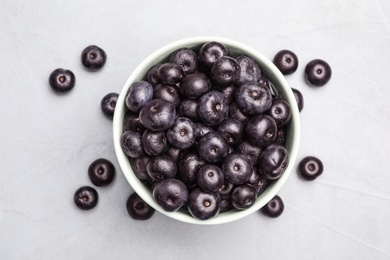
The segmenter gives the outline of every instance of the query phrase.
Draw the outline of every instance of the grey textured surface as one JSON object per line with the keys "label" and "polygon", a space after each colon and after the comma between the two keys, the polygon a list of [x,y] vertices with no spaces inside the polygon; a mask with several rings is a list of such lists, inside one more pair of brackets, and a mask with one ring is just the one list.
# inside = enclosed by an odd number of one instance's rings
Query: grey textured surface
{"label": "grey textured surface", "polygon": [[[385,0],[369,1],[312,1],[306,0],[286,1],[137,1],[42,1],[0,0],[0,119],[0,245],[1,259],[390,259],[390,173],[389,168],[390,72],[390,2]],[[282,217],[269,219],[257,213],[232,223],[216,226],[196,226],[177,222],[157,213],[147,222],[134,221],[127,214],[124,203],[132,190],[121,173],[115,157],[112,140],[112,122],[104,117],[100,109],[101,97],[110,92],[119,92],[132,71],[142,59],[161,46],[181,38],[204,35],[219,36],[236,40],[256,49],[271,59],[279,49],[292,49],[299,57],[300,65],[296,73],[287,77],[289,84],[302,92],[305,98],[305,107],[301,114],[301,141],[298,159],[310,154],[321,158],[325,167],[324,175],[313,182],[305,182],[294,172],[280,192],[286,207]],[[79,186],[89,184],[87,169],[90,163],[100,157],[110,159],[117,168],[117,176],[111,187],[97,188],[100,198],[98,206],[90,212],[81,212],[72,203],[73,193]],[[304,65],[314,58],[323,58],[333,67],[333,77],[327,85],[318,89],[307,86],[303,79]],[[76,87],[67,95],[57,95],[48,87],[48,75],[57,67],[71,69],[76,75]],[[91,73],[83,68],[79,58],[83,48],[90,44],[100,45],[107,53],[108,60],[102,71]]]}

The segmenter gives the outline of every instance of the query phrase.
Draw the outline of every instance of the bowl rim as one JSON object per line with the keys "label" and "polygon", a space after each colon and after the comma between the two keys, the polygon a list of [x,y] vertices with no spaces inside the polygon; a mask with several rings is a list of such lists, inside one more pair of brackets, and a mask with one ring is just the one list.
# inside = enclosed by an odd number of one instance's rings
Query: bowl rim
{"label": "bowl rim", "polygon": [[[173,219],[192,224],[209,225],[228,223],[245,217],[257,211],[273,198],[280,190],[286,181],[293,169],[297,157],[300,135],[300,119],[298,107],[293,93],[284,76],[270,60],[254,49],[242,43],[226,38],[209,36],[194,37],[186,38],[172,42],[158,49],[145,58],[133,71],[125,83],[119,95],[113,119],[113,136],[114,148],[119,165],[126,179],[134,191],[148,204],[159,212]],[[216,41],[221,43],[228,47],[249,55],[256,60],[274,85],[277,85],[284,93],[284,97],[291,106],[292,114],[288,134],[290,143],[289,156],[289,164],[282,176],[268,187],[265,192],[261,194],[250,208],[240,211],[220,213],[217,217],[206,220],[199,220],[186,213],[180,211],[172,212],[167,212],[155,202],[151,195],[151,191],[146,189],[144,185],[135,175],[132,170],[128,158],[121,149],[120,141],[123,125],[123,120],[125,113],[125,96],[130,85],[134,82],[142,79],[150,67],[168,56],[175,50],[186,47],[194,47],[210,41]]]}

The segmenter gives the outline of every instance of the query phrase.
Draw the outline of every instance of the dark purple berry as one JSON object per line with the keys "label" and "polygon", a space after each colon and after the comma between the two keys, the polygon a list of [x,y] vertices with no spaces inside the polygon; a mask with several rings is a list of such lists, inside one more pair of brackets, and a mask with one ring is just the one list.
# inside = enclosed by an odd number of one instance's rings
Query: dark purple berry
{"label": "dark purple berry", "polygon": [[231,195],[231,193],[234,187],[236,186],[229,182],[225,181],[217,191],[221,198],[224,199],[230,199]]}
{"label": "dark purple berry", "polygon": [[158,69],[158,77],[160,81],[161,82],[165,84],[172,85],[176,84],[180,82],[183,76],[183,72],[180,66],[172,62],[166,62],[168,63],[161,64]]}
{"label": "dark purple berry", "polygon": [[128,198],[126,204],[126,208],[128,213],[130,217],[136,220],[146,220],[151,218],[155,212],[155,210],[150,206],[136,193],[132,193]]}
{"label": "dark purple berry", "polygon": [[266,112],[266,114],[270,115],[275,121],[278,127],[284,126],[285,125],[290,121],[292,114],[290,106],[287,101],[282,98],[275,98],[272,100],[272,104],[271,106]]}
{"label": "dark purple berry", "polygon": [[163,179],[174,178],[177,172],[177,166],[175,162],[172,158],[165,155],[160,155],[162,156],[157,156],[151,157],[147,165],[147,172],[149,176],[152,180],[157,182],[163,180]]}
{"label": "dark purple berry", "polygon": [[179,161],[178,164],[178,169],[177,178],[184,182],[187,187],[190,188],[194,187],[196,184],[196,179],[197,173],[202,166],[206,164],[201,158],[195,151],[194,151],[186,153]]}
{"label": "dark purple berry", "polygon": [[151,131],[147,129],[144,132],[141,140],[143,148],[146,153],[151,156],[161,155],[162,154],[167,150],[168,146],[165,132],[163,131]]}
{"label": "dark purple berry", "polygon": [[304,99],[302,93],[298,90],[294,88],[292,88],[292,89],[295,99],[296,100],[299,111],[300,113],[303,110],[304,106]]}
{"label": "dark purple berry", "polygon": [[153,94],[153,98],[156,99],[161,99],[169,102],[175,107],[176,107],[180,104],[181,100],[180,88],[175,85],[167,85],[159,83],[155,86]]}
{"label": "dark purple berry", "polygon": [[240,67],[235,59],[231,57],[227,56],[222,56],[224,57],[219,58],[213,65],[211,69],[210,76],[213,82],[222,87],[228,86],[234,84],[236,80],[237,80],[240,73]]}
{"label": "dark purple berry", "polygon": [[188,210],[193,217],[197,219],[204,220],[210,219],[216,217],[219,213],[220,210],[219,207],[221,199],[218,193],[207,193],[203,191],[202,192],[199,188],[195,188],[189,195],[187,207],[188,207]]}
{"label": "dark purple berry", "polygon": [[235,94],[238,88],[236,85],[231,85],[224,87],[220,87],[216,89],[223,94],[227,98],[228,104],[232,104],[235,100]]}
{"label": "dark purple berry", "polygon": [[236,59],[241,69],[238,77],[235,83],[239,86],[249,83],[258,83],[261,78],[261,74],[262,74],[259,66],[256,61],[252,58],[248,56],[244,55],[239,55]]}
{"label": "dark purple berry", "polygon": [[212,164],[208,164],[203,166],[199,169],[199,170],[197,174],[197,184],[199,188],[206,192],[217,192],[224,182],[224,175],[222,171],[218,166]]}
{"label": "dark purple berry", "polygon": [[130,86],[126,96],[125,101],[127,108],[131,111],[135,113],[138,113],[144,105],[150,101],[153,97],[153,88],[151,84],[149,82],[145,81],[137,81]]}
{"label": "dark purple berry", "polygon": [[200,119],[199,118],[197,111],[198,107],[198,103],[197,100],[185,99],[183,99],[177,109],[179,116],[188,118],[192,120],[194,122],[196,122]]}
{"label": "dark purple berry", "polygon": [[203,95],[204,94],[211,90],[211,83],[209,79],[205,74],[201,73],[196,73],[192,74],[189,74],[184,76],[182,79],[180,83],[180,89],[183,96],[189,99],[197,99]]}
{"label": "dark purple berry", "polygon": [[202,96],[199,100],[197,111],[199,117],[203,123],[209,126],[216,126],[220,124],[224,120],[227,118],[229,110],[229,105],[225,96],[221,93],[217,91],[210,91]]}
{"label": "dark purple berry", "polygon": [[303,179],[310,181],[314,180],[315,179],[323,173],[323,168],[324,168],[322,163],[321,160],[316,157],[312,156],[308,156],[304,158],[299,162],[298,166],[298,170]]}
{"label": "dark purple berry", "polygon": [[270,200],[267,204],[260,209],[261,213],[265,215],[266,216],[273,218],[279,217],[283,212],[284,210],[284,204],[281,198],[277,195],[275,197]]}
{"label": "dark purple berry", "polygon": [[221,43],[213,41],[203,44],[198,53],[198,58],[200,63],[207,68],[211,68],[214,63],[221,57],[226,56],[229,54],[228,50],[225,45]]}
{"label": "dark purple berry", "polygon": [[88,169],[88,175],[92,183],[97,186],[106,186],[110,184],[113,180],[115,176],[115,168],[113,164],[108,160],[103,158],[100,158],[91,163]]}
{"label": "dark purple berry", "polygon": [[148,180],[149,176],[147,173],[147,165],[150,159],[150,157],[146,155],[143,155],[143,156],[136,158],[130,158],[130,164],[135,175],[138,179],[143,180]]}
{"label": "dark purple berry", "polygon": [[260,147],[253,145],[247,141],[245,141],[241,143],[240,144],[235,151],[247,157],[247,159],[249,159],[252,164],[253,165],[257,164],[258,159],[260,154],[262,150]]}
{"label": "dark purple berry", "polygon": [[75,76],[72,71],[60,68],[58,68],[51,73],[49,77],[49,83],[51,87],[54,91],[62,93],[70,91],[75,85]]}
{"label": "dark purple berry", "polygon": [[188,199],[188,190],[185,184],[181,181],[173,178],[168,178],[170,179],[165,179],[156,183],[153,189],[152,195],[157,204],[162,207],[165,211],[172,212],[176,211],[182,207],[186,203]]}
{"label": "dark purple berry", "polygon": [[137,132],[142,135],[145,130],[145,128],[141,122],[139,118],[139,115],[128,110],[125,115],[124,119],[123,120],[123,132],[130,130]]}
{"label": "dark purple berry", "polygon": [[227,156],[227,158],[222,162],[222,166],[221,168],[225,175],[225,177],[226,181],[231,183],[235,185],[240,185],[245,183],[250,179],[252,172],[253,167],[251,163],[247,158],[247,157],[241,154],[236,153],[232,153]]}
{"label": "dark purple berry", "polygon": [[119,95],[116,93],[110,93],[106,95],[105,95],[101,101],[101,108],[104,114],[110,118],[112,118],[113,117],[117,101]]}
{"label": "dark purple berry", "polygon": [[271,144],[265,148],[261,153],[258,161],[259,171],[260,173],[270,180],[275,180],[281,177],[288,165],[288,151],[284,146],[276,144]]}
{"label": "dark purple berry", "polygon": [[241,142],[243,138],[244,130],[244,126],[240,121],[233,119],[229,118],[225,120],[218,126],[217,131],[221,133],[227,140],[229,145],[235,145]]}
{"label": "dark purple berry", "polygon": [[174,107],[170,102],[160,99],[153,99],[144,105],[141,110],[139,114],[140,120],[143,125],[148,129],[152,131],[163,131],[169,129],[173,125],[176,118],[176,111]]}
{"label": "dark purple berry", "polygon": [[233,207],[238,210],[243,210],[248,208],[252,206],[256,200],[257,196],[257,192],[256,192],[255,188],[247,184],[243,184],[245,185],[241,185],[234,188],[231,195],[231,202]]}
{"label": "dark purple berry", "polygon": [[101,48],[95,45],[90,45],[83,50],[81,56],[81,61],[85,68],[92,71],[100,69],[104,66],[106,62],[107,56],[104,50]]}
{"label": "dark purple berry", "polygon": [[332,74],[332,72],[331,68],[328,63],[323,60],[319,59],[315,59],[308,63],[305,68],[305,79],[308,84],[312,86],[320,87],[325,85],[331,78]]}
{"label": "dark purple berry", "polygon": [[158,68],[159,68],[161,64],[158,64],[154,65],[148,70],[146,75],[146,79],[152,86],[156,86],[159,82],[158,73]]}
{"label": "dark purple berry", "polygon": [[196,140],[198,140],[206,134],[214,130],[210,127],[198,122],[199,123],[195,123],[195,130],[196,136]]}
{"label": "dark purple berry", "polygon": [[252,83],[250,84],[245,84],[238,88],[236,95],[236,102],[238,106],[242,112],[248,115],[253,115],[262,113],[270,108],[272,104],[272,97],[270,89],[258,83]]}
{"label": "dark purple berry", "polygon": [[164,154],[169,157],[173,159],[176,162],[178,162],[182,155],[182,150],[178,148],[170,146]]}
{"label": "dark purple berry", "polygon": [[221,199],[220,206],[219,205],[220,210],[219,213],[227,212],[231,210],[232,208],[233,210],[233,207],[230,199]]}
{"label": "dark purple berry", "polygon": [[288,75],[293,73],[297,70],[298,64],[298,58],[295,53],[289,50],[280,50],[275,56],[273,60],[273,62],[278,69],[283,73],[281,74]]}
{"label": "dark purple berry", "polygon": [[271,143],[276,139],[277,131],[277,126],[275,120],[271,117],[262,113],[251,118],[247,124],[245,132],[247,141],[248,141],[253,145],[260,147],[266,146]]}
{"label": "dark purple berry", "polygon": [[214,163],[219,162],[226,158],[228,156],[229,150],[229,146],[228,142],[224,136],[220,133],[216,132],[210,132],[205,135],[199,139],[198,146],[197,145],[198,152],[201,158],[205,161],[209,163]]}
{"label": "dark purple berry", "polygon": [[132,158],[136,158],[142,156],[144,153],[143,146],[142,148],[141,136],[140,134],[131,130],[128,130],[121,135],[120,143],[123,151],[126,155]]}
{"label": "dark purple berry", "polygon": [[198,61],[197,54],[191,49],[187,48],[183,48],[174,52],[170,57],[170,61],[180,66],[184,74],[190,74],[195,72],[198,68]]}
{"label": "dark purple berry", "polygon": [[237,103],[232,103],[229,108],[229,118],[234,119],[239,121],[245,125],[249,120],[248,116],[243,113],[238,106]]}
{"label": "dark purple berry", "polygon": [[196,133],[195,129],[195,125],[190,119],[183,117],[178,117],[175,121],[173,126],[169,129],[168,129],[166,133],[168,142],[173,146],[180,149],[185,149],[190,147],[195,143]]}
{"label": "dark purple berry", "polygon": [[85,210],[89,210],[93,208],[97,205],[98,201],[98,195],[97,191],[93,188],[89,186],[83,186],[76,190],[76,191],[74,195],[74,202],[79,209]]}

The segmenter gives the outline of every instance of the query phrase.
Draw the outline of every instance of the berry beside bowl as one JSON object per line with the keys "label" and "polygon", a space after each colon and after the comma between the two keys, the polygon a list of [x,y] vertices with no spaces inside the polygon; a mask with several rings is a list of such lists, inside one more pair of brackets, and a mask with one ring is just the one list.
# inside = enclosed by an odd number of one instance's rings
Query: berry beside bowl
{"label": "berry beside bowl", "polygon": [[[299,110],[293,92],[282,73],[270,60],[254,49],[234,40],[217,37],[195,37],[184,39],[168,44],[157,50],[141,62],[131,74],[124,86],[118,98],[113,121],[113,138],[116,155],[121,169],[125,177],[135,192],[150,206],[161,213],[173,219],[191,224],[210,225],[227,223],[241,219],[259,210],[277,195],[292,171],[296,160],[298,150],[300,133]],[[259,65],[261,72],[270,82],[272,95],[283,98],[290,106],[291,116],[287,124],[282,127],[286,135],[283,140],[285,149],[288,153],[288,162],[282,175],[274,180],[270,180],[269,184],[265,190],[261,192],[250,206],[227,210],[221,210],[219,214],[210,214],[214,217],[203,219],[204,212],[199,213],[202,217],[196,218],[192,212],[200,208],[190,209],[190,197],[196,196],[190,194],[186,203],[178,210],[173,211],[165,210],[154,198],[152,188],[157,186],[145,180],[139,179],[140,175],[135,173],[131,166],[131,161],[128,155],[124,152],[121,142],[121,138],[127,126],[124,127],[124,118],[130,113],[126,103],[126,98],[129,94],[129,89],[134,83],[151,79],[155,79],[154,75],[175,80],[164,85],[177,85],[183,77],[188,77],[188,73],[176,73],[181,70],[170,60],[175,52],[182,50],[184,57],[193,57],[193,52],[199,52],[204,44],[210,42],[217,42],[227,47],[230,57],[237,57],[243,55],[252,59]],[[232,75],[238,79],[237,67],[240,63],[226,58],[218,63],[227,63],[222,66]],[[216,77],[212,84],[212,93],[219,88],[231,88],[231,79]],[[213,122],[203,122],[207,127],[215,130],[219,127]],[[218,47],[215,55],[208,55],[212,58],[219,59],[219,54],[225,55]],[[200,91],[204,92],[209,90],[209,86],[199,84]],[[205,65],[207,71],[202,73],[210,75],[217,73]],[[199,186],[188,188],[189,192],[199,190]],[[247,189],[253,193],[257,189],[250,185]],[[178,146],[172,147],[165,154],[172,150],[179,151]],[[177,176],[181,176],[181,167],[177,167]],[[171,119],[173,125],[172,130],[179,123]],[[182,100],[193,100],[182,95]],[[229,107],[228,101],[223,101],[225,106]],[[212,100],[219,98],[219,93],[216,97],[212,96]],[[275,156],[280,157],[280,153],[274,152]],[[237,104],[243,108],[247,104]],[[159,118],[151,120],[154,124]],[[228,112],[224,111],[223,116],[227,116]],[[180,136],[174,135],[179,142]],[[150,82],[154,87],[157,82]],[[229,147],[229,154],[234,152],[234,147],[231,152]],[[198,63],[202,63],[201,55]],[[260,79],[259,74],[253,76]],[[245,174],[245,180],[250,176]],[[176,110],[180,112],[180,105]],[[257,88],[249,85],[248,88]],[[223,95],[229,95],[228,91]],[[152,66],[156,69],[151,70]],[[168,64],[163,66],[159,64]]]}

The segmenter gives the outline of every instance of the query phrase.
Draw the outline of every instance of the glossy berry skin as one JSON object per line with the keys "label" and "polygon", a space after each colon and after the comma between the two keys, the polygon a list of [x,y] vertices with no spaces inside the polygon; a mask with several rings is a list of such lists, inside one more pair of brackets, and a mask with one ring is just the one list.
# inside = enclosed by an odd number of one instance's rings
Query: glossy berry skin
{"label": "glossy berry skin", "polygon": [[239,55],[236,59],[241,69],[238,77],[235,83],[239,86],[240,86],[247,83],[258,83],[261,78],[261,71],[259,66],[254,59],[248,56],[244,55]]}
{"label": "glossy berry skin", "polygon": [[115,175],[115,167],[109,160],[102,158],[96,160],[91,163],[88,169],[88,175],[92,183],[97,186],[102,187],[111,184],[114,179]]}
{"label": "glossy berry skin", "polygon": [[89,186],[83,186],[76,190],[76,191],[74,195],[74,202],[79,209],[85,210],[89,210],[93,208],[97,205],[98,201],[98,195],[97,191],[93,188]]}
{"label": "glossy berry skin", "polygon": [[149,177],[147,173],[147,165],[150,159],[150,157],[146,155],[143,155],[143,156],[136,158],[130,158],[130,164],[134,173],[138,179],[143,180],[148,180]]}
{"label": "glossy berry skin", "polygon": [[56,69],[50,74],[49,79],[49,83],[52,89],[57,92],[59,93],[63,93],[68,92],[75,86],[75,76],[72,71],[60,68]]}
{"label": "glossy berry skin", "polygon": [[192,99],[197,99],[203,95],[204,94],[211,90],[211,83],[209,79],[205,74],[201,73],[192,73],[194,74],[189,74],[184,76],[181,81],[180,84],[180,89],[182,94],[185,98]]}
{"label": "glossy berry skin", "polygon": [[271,106],[266,112],[266,114],[270,115],[275,121],[278,127],[284,126],[285,125],[290,121],[292,114],[290,106],[287,101],[282,98],[275,98],[272,100],[272,104]]}
{"label": "glossy berry skin", "polygon": [[119,95],[116,93],[107,93],[109,94],[105,95],[101,101],[101,108],[103,113],[108,117],[112,119],[113,117],[117,101]]}
{"label": "glossy berry skin", "polygon": [[182,99],[181,103],[180,104],[177,108],[177,113],[178,111],[179,116],[188,118],[195,122],[199,121],[199,117],[197,112],[198,108],[198,104],[197,100],[186,99]]}
{"label": "glossy berry skin", "polygon": [[172,85],[176,84],[180,82],[183,76],[183,72],[180,66],[172,62],[166,62],[168,63],[161,64],[158,69],[157,73],[159,80],[159,81],[165,84]]}
{"label": "glossy berry skin", "polygon": [[174,178],[177,172],[177,166],[175,162],[172,158],[165,155],[160,155],[162,156],[155,156],[151,157],[147,165],[147,172],[149,176],[152,180],[156,182],[169,178]]}
{"label": "glossy berry skin", "polygon": [[128,213],[130,217],[136,220],[147,220],[151,218],[154,215],[155,211],[152,207],[147,204],[138,194],[134,192],[128,198],[126,204],[126,208]]}
{"label": "glossy berry skin", "polygon": [[262,147],[266,146],[271,143],[276,139],[277,131],[277,126],[275,120],[271,117],[265,114],[260,114],[251,118],[247,124],[245,129],[246,137],[247,141],[253,145],[258,147]]}
{"label": "glossy berry skin", "polygon": [[253,165],[257,164],[258,159],[260,154],[262,150],[263,149],[254,145],[253,145],[247,141],[242,141],[244,142],[240,143],[236,150],[236,152],[237,152],[247,157],[247,158],[251,163]]}
{"label": "glossy berry skin", "polygon": [[178,148],[172,146],[168,148],[164,154],[165,155],[172,158],[174,160],[172,161],[178,162],[182,155],[182,150],[181,150]]}
{"label": "glossy berry skin", "polygon": [[260,174],[258,174],[253,181],[249,182],[251,183],[248,182],[248,184],[255,188],[257,193],[257,196],[259,196],[267,189],[271,182],[271,181],[267,179],[264,175]]}
{"label": "glossy berry skin", "polygon": [[221,199],[220,205],[220,209],[219,213],[227,212],[231,210],[232,208],[233,210],[233,207],[230,199]]}
{"label": "glossy berry skin", "polygon": [[142,145],[141,136],[140,134],[131,130],[128,130],[121,135],[120,142],[121,147],[124,153],[128,156],[132,158],[136,158],[141,156],[145,153],[144,152]]}
{"label": "glossy berry skin", "polygon": [[244,132],[244,126],[240,121],[233,119],[229,118],[225,120],[218,126],[217,131],[221,133],[227,140],[229,145],[235,145],[242,141]]}
{"label": "glossy berry skin", "polygon": [[262,113],[270,108],[272,104],[272,95],[270,89],[258,83],[252,83],[250,84],[245,84],[240,87],[239,88],[236,93],[236,102],[241,111],[248,115],[253,115]]}
{"label": "glossy berry skin", "polygon": [[256,200],[257,196],[257,192],[256,192],[255,188],[247,184],[243,184],[245,185],[241,185],[234,188],[231,195],[231,202],[233,207],[238,210],[243,210],[248,208],[252,206]]}
{"label": "glossy berry skin", "polygon": [[222,163],[221,169],[224,172],[226,181],[235,185],[241,185],[245,183],[250,179],[252,172],[253,167],[251,163],[247,158],[247,157],[241,154],[236,153],[232,153],[227,156],[227,157]]}
{"label": "glossy berry skin", "polygon": [[129,89],[125,98],[125,103],[128,109],[134,113],[138,113],[144,105],[150,101],[153,97],[153,88],[151,84],[149,82],[145,81],[137,81],[132,84],[129,88]]}
{"label": "glossy berry skin", "polygon": [[192,146],[195,142],[196,134],[195,125],[190,119],[183,117],[178,117],[175,121],[173,126],[169,129],[167,130],[166,134],[168,142],[173,146],[180,149],[186,149]]}
{"label": "glossy berry skin", "polygon": [[214,163],[219,162],[226,158],[228,156],[229,150],[229,146],[228,142],[224,136],[220,133],[216,132],[210,132],[205,135],[199,139],[197,147],[198,152],[201,158],[205,161],[209,163]]}
{"label": "glossy berry skin", "polygon": [[190,74],[195,72],[198,68],[198,61],[197,54],[191,49],[187,48],[183,48],[174,52],[170,57],[170,61],[178,65],[179,65],[183,72],[183,74]]}
{"label": "glossy berry skin", "polygon": [[220,124],[224,120],[228,117],[229,105],[225,96],[221,93],[217,91],[213,90],[205,94],[199,99],[198,103],[197,112],[199,117],[204,124],[210,126],[216,126]]}
{"label": "glossy berry skin", "polygon": [[218,190],[219,191],[217,191],[221,198],[222,199],[230,199],[232,190],[236,187],[236,186],[225,180],[224,182]]}
{"label": "glossy berry skin", "polygon": [[141,143],[142,141],[142,146],[144,150],[148,155],[153,156],[160,155],[164,153],[167,150],[168,146],[166,135],[164,131],[155,131],[145,130],[145,131],[142,136]]}
{"label": "glossy berry skin", "polygon": [[189,188],[193,188],[196,184],[196,177],[199,170],[202,166],[206,164],[206,162],[202,159],[201,158],[197,152],[193,151],[192,151],[183,155],[183,157],[179,160],[178,165],[178,169],[177,178],[184,182],[187,187]]}
{"label": "glossy berry skin", "polygon": [[305,79],[308,84],[312,86],[319,87],[324,86],[331,79],[332,73],[331,67],[329,65],[326,61],[320,59],[316,59],[311,61],[306,65],[305,70]]}
{"label": "glossy berry skin", "polygon": [[169,102],[175,107],[176,107],[180,104],[181,100],[181,95],[179,87],[175,85],[168,85],[160,83],[155,86],[153,93],[153,98],[156,99],[161,99]]}
{"label": "glossy berry skin", "polygon": [[210,76],[213,82],[222,87],[225,87],[234,84],[236,80],[237,80],[240,73],[240,67],[236,60],[233,58],[228,56],[224,56],[220,58],[213,64],[213,65],[211,69]]}
{"label": "glossy berry skin", "polygon": [[267,204],[260,209],[260,212],[266,216],[273,218],[277,218],[278,217],[283,213],[284,209],[284,204],[281,198],[277,195],[275,197],[270,200]]}
{"label": "glossy berry skin", "polygon": [[228,113],[229,118],[237,120],[244,124],[246,124],[249,120],[248,116],[243,113],[238,106],[237,103],[232,103],[229,108],[229,115]]}
{"label": "glossy berry skin", "polygon": [[163,131],[169,129],[173,125],[176,118],[176,111],[174,106],[170,102],[160,99],[153,99],[144,105],[140,111],[139,115],[141,123],[148,129],[152,131]]}
{"label": "glossy berry skin", "polygon": [[287,149],[284,146],[276,144],[271,144],[264,149],[261,153],[258,162],[259,172],[263,175],[270,180],[275,180],[281,177],[288,165],[288,157],[289,157]]}
{"label": "glossy berry skin", "polygon": [[153,188],[152,195],[157,204],[162,207],[165,211],[172,212],[176,211],[182,207],[186,203],[188,199],[188,190],[185,184],[181,181],[173,178],[169,178],[158,182]]}
{"label": "glossy berry skin", "polygon": [[299,162],[298,166],[298,170],[303,179],[308,180],[306,181],[311,181],[315,179],[323,173],[323,168],[324,170],[323,164],[319,158],[312,156],[308,156],[306,157],[305,157]]}
{"label": "glossy berry skin", "polygon": [[214,63],[221,57],[223,56],[227,56],[229,54],[228,50],[225,45],[221,43],[213,41],[203,44],[198,53],[198,58],[200,63],[207,68],[211,68]]}
{"label": "glossy berry skin", "polygon": [[220,209],[219,207],[221,199],[218,193],[207,193],[203,191],[196,187],[189,195],[188,202],[187,206],[190,213],[193,217],[197,219],[204,220],[210,219],[216,217],[219,213]]}
{"label": "glossy berry skin", "polygon": [[229,105],[233,103],[235,99],[235,94],[238,88],[236,85],[231,85],[224,87],[220,87],[216,89],[223,94],[227,99]]}
{"label": "glossy berry skin", "polygon": [[159,68],[161,64],[156,64],[149,68],[149,69],[146,74],[146,81],[148,81],[152,86],[156,86],[160,81],[158,77],[158,68]]}
{"label": "glossy berry skin", "polygon": [[295,53],[289,50],[280,50],[275,56],[273,60],[273,62],[278,69],[285,75],[289,75],[293,73],[297,70],[299,62],[298,63],[298,58]]}
{"label": "glossy berry skin", "polygon": [[139,118],[139,115],[128,110],[125,115],[124,119],[123,120],[123,132],[128,131],[126,130],[131,130],[135,132],[137,132],[142,135],[145,130],[145,128],[141,122]]}
{"label": "glossy berry skin", "polygon": [[301,112],[303,110],[304,106],[304,99],[302,93],[298,90],[294,88],[292,88],[292,89],[295,99],[296,100],[299,112]]}
{"label": "glossy berry skin", "polygon": [[196,136],[196,140],[198,140],[206,134],[214,130],[210,127],[203,124],[204,123],[197,122],[199,123],[195,123],[195,130]]}
{"label": "glossy berry skin", "polygon": [[199,170],[197,174],[197,184],[199,188],[206,192],[217,192],[224,182],[224,175],[222,171],[218,166],[212,164],[208,164],[203,166],[199,169]]}
{"label": "glossy berry skin", "polygon": [[107,55],[103,49],[95,45],[90,45],[83,50],[81,56],[81,61],[84,67],[88,69],[89,70],[93,71],[101,69],[105,64],[107,59]]}

